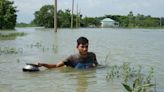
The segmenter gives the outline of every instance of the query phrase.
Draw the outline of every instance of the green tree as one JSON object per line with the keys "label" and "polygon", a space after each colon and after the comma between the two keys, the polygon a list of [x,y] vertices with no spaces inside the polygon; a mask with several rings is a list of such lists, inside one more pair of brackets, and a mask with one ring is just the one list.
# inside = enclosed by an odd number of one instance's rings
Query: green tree
{"label": "green tree", "polygon": [[128,27],[135,27],[135,18],[132,11],[130,11],[128,15],[129,21]]}
{"label": "green tree", "polygon": [[13,1],[5,0],[0,0],[0,29],[14,29],[16,24],[17,15],[16,14],[17,11],[15,6],[14,5],[13,7],[14,3]]}
{"label": "green tree", "polygon": [[[38,26],[43,26],[47,28],[53,28],[54,26],[54,6],[52,5],[44,5],[44,6],[40,8],[40,10],[35,12],[34,14],[35,18],[32,22],[33,23],[37,25]],[[57,15],[57,24],[58,24],[57,26],[61,28],[66,28],[70,27],[71,15],[70,10],[68,9],[64,10],[66,11],[60,10],[57,12],[58,17]],[[74,22],[75,24],[75,20],[74,18]],[[75,18],[75,15],[74,16]]]}
{"label": "green tree", "polygon": [[161,26],[164,26],[164,20],[163,16],[160,20],[161,24]]}
{"label": "green tree", "polygon": [[34,15],[35,16],[34,23],[39,26],[43,26],[47,28],[51,28],[55,26],[53,24],[54,20],[54,16],[53,18],[54,14],[54,6],[52,5],[46,5],[42,7],[41,6],[40,10],[35,12]]}
{"label": "green tree", "polygon": [[146,23],[146,27],[159,27],[160,25],[160,19],[158,18],[154,18],[149,15],[150,16],[146,16],[145,23]]}
{"label": "green tree", "polygon": [[143,22],[145,18],[145,16],[141,14],[138,13],[136,17],[135,18],[136,23],[136,27],[144,27],[144,22]]}
{"label": "green tree", "polygon": [[86,17],[82,19],[82,27],[99,27],[101,23],[100,24],[100,19],[98,17],[92,18],[94,17]]}
{"label": "green tree", "polygon": [[119,26],[122,27],[128,27],[129,21],[128,17],[127,16],[115,15],[106,15],[105,18],[108,17],[106,18],[110,18],[118,22],[119,22]]}
{"label": "green tree", "polygon": [[[62,28],[66,28],[70,27],[71,23],[71,14],[69,9],[64,10],[66,11],[59,10],[58,13],[58,27]],[[74,21],[75,21],[75,20],[74,19]]]}
{"label": "green tree", "polygon": [[129,20],[127,16],[120,16],[118,19],[120,20],[118,21],[120,25],[120,27],[128,27],[129,23]]}

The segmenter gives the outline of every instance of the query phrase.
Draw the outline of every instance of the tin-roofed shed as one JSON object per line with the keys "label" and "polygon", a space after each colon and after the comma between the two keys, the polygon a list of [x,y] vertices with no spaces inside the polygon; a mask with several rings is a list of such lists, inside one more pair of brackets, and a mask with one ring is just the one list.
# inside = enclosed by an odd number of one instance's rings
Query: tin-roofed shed
{"label": "tin-roofed shed", "polygon": [[101,27],[105,28],[108,27],[118,27],[119,25],[119,23],[114,20],[113,20],[110,18],[106,18],[102,20],[101,23]]}

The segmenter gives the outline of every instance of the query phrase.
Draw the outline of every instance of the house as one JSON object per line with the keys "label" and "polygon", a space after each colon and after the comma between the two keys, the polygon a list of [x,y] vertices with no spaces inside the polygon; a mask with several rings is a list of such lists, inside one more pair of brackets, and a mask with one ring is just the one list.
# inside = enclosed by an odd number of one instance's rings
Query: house
{"label": "house", "polygon": [[109,18],[106,18],[101,21],[101,26],[102,28],[115,27],[119,27],[119,23],[114,20],[113,20]]}

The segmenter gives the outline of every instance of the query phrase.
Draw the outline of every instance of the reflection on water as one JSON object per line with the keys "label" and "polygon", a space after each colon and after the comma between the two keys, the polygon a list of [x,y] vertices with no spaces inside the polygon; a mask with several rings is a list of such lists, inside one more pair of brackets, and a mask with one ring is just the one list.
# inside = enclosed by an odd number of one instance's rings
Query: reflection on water
{"label": "reflection on water", "polygon": [[90,41],[89,50],[94,52],[97,54],[97,58],[100,64],[107,65],[120,65],[124,62],[130,62],[135,65],[141,64],[140,65],[144,66],[145,71],[152,67],[156,70],[157,92],[163,92],[164,81],[164,72],[162,71],[164,68],[163,58],[164,52],[164,30],[162,29],[112,29],[108,28],[104,29],[99,28],[99,29],[94,28],[90,29],[72,29],[74,30],[66,29],[59,29],[57,33],[54,32],[53,29],[37,28],[16,28],[16,31],[21,32],[27,33],[27,35],[22,37],[18,37],[14,40],[6,40],[0,41],[1,52],[4,47],[17,49],[15,51],[21,48],[21,53],[12,54],[8,53],[7,54],[3,53],[0,54],[0,76],[1,74],[0,83],[0,90],[3,92],[37,92],[35,91],[44,92],[80,92],[109,92],[109,90],[112,92],[124,92],[124,89],[121,84],[121,81],[117,80],[113,81],[107,81],[105,77],[106,77],[107,69],[105,68],[95,69],[87,71],[76,70],[67,68],[62,68],[49,70],[41,67],[41,71],[36,73],[26,73],[22,72],[22,67],[27,63],[34,63],[40,61],[42,62],[53,63],[57,62],[72,54],[76,53],[76,39],[80,36],[86,36]]}
{"label": "reflection on water", "polygon": [[78,75],[77,76],[77,85],[76,92],[86,92],[88,85],[88,79],[85,77],[87,76],[86,73],[82,72]]}

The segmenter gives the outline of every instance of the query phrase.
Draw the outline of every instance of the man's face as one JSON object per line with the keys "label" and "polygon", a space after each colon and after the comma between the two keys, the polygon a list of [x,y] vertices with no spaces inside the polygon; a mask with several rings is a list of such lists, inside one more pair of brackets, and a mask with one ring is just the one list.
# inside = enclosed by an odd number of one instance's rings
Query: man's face
{"label": "man's face", "polygon": [[81,55],[86,55],[88,51],[88,43],[86,44],[79,44],[77,47],[78,50]]}

